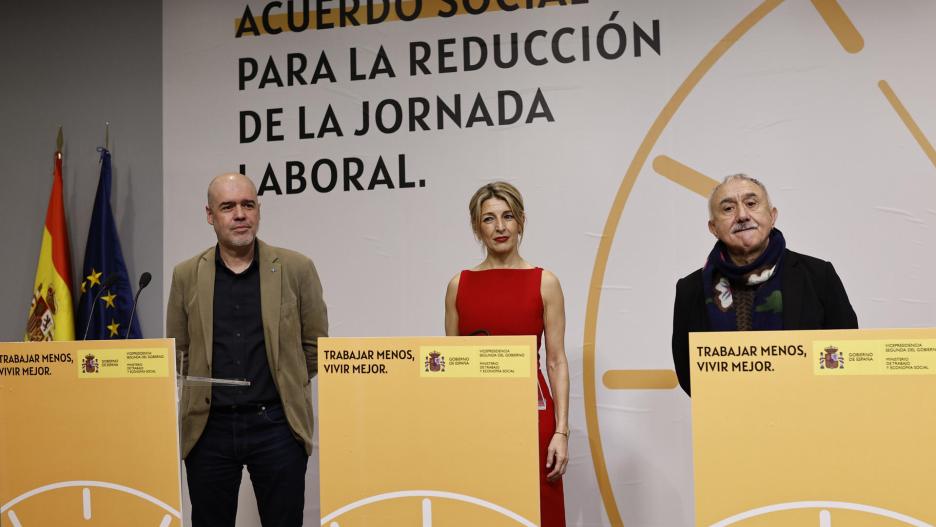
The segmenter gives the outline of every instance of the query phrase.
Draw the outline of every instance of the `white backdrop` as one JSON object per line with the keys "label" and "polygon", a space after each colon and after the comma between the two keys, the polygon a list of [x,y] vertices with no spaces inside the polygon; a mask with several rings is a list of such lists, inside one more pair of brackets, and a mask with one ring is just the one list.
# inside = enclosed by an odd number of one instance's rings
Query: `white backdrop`
{"label": "white backdrop", "polygon": [[[306,253],[315,261],[323,278],[332,336],[433,335],[443,334],[443,292],[450,277],[483,258],[468,226],[467,199],[483,182],[505,178],[521,188],[527,203],[528,225],[521,252],[530,261],[554,271],[563,283],[567,313],[566,347],[571,364],[571,463],[565,482],[569,524],[665,527],[693,525],[693,502],[689,399],[679,390],[617,390],[601,383],[608,370],[671,369],[670,337],[674,281],[701,265],[712,244],[704,198],[654,170],[663,155],[714,179],[742,171],[764,180],[780,213],[778,224],[792,249],[832,261],[844,281],[862,327],[936,326],[936,285],[926,272],[936,257],[933,226],[936,221],[936,156],[922,137],[936,138],[935,3],[923,0],[891,2],[844,0],[840,2],[864,44],[850,50],[836,36],[849,28],[825,20],[807,0],[630,1],[590,0],[584,4],[440,18],[431,16],[414,21],[235,38],[235,20],[244,15],[245,2],[165,0],[164,9],[165,288],[173,265],[215,242],[204,217],[205,187],[212,176],[244,165],[258,185],[269,162],[285,193],[287,160],[305,163],[306,190],[302,193],[261,196],[261,238]],[[407,58],[411,41],[427,41],[436,57],[439,39],[455,38],[453,64],[460,64],[462,37],[481,37],[491,46],[494,35],[525,37],[540,28],[550,36],[533,41],[533,54],[550,59],[544,67],[521,62],[506,70],[489,63],[478,70],[411,76]],[[384,133],[374,130],[356,137],[362,103],[387,99],[428,98],[433,109],[426,121],[434,125],[436,96],[450,103],[456,93],[463,99],[463,127]],[[406,180],[426,182],[424,187],[348,191],[315,192],[308,171],[317,159],[362,158],[365,186],[380,155],[395,180],[397,155],[406,155]],[[286,84],[287,53],[302,53],[308,60],[307,80],[324,51],[336,81],[258,89],[260,75],[238,90],[238,59],[255,58],[262,69],[271,56]],[[497,90],[521,93],[527,113],[539,88],[554,118],[502,126],[464,125],[479,92],[496,120]],[[282,107],[282,141],[239,142],[239,111],[264,112]],[[627,49],[618,59],[601,58],[594,41],[612,15],[627,34]],[[317,131],[329,104],[345,135],[299,139],[298,107],[306,106],[307,128]],[[396,75],[350,81],[350,48],[356,48],[359,71],[368,71],[382,46]],[[309,469],[306,525],[318,525],[317,457]],[[559,46],[578,60],[561,65],[547,49],[552,35],[565,26],[574,30]],[[650,35],[658,20],[659,54],[645,43],[636,57],[634,23]],[[244,489],[239,525],[257,525],[252,496]],[[583,27],[589,27],[590,61],[582,60]],[[602,238],[611,243],[606,259],[597,256]],[[594,324],[594,348],[584,341],[588,324]],[[593,451],[602,452],[607,470],[593,463]],[[248,2],[258,19],[266,2]],[[586,317],[593,276],[593,318]],[[586,426],[586,413],[596,414],[598,428]],[[425,0],[424,12],[434,11],[441,4]],[[618,513],[604,506],[601,487]],[[916,137],[907,125],[908,117],[920,127]],[[725,54],[705,57],[720,44]]]}

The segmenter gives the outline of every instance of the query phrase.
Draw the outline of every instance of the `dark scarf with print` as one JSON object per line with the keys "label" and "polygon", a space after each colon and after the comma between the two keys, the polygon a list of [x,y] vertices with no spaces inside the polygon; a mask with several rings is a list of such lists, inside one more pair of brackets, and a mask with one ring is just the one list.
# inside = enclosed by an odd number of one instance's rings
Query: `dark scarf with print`
{"label": "dark scarf with print", "polygon": [[[770,232],[768,245],[764,253],[749,265],[736,266],[730,258],[724,244],[718,240],[709,256],[703,269],[703,281],[708,319],[712,331],[734,331],[739,329],[738,308],[745,310],[743,317],[750,311],[750,330],[779,330],[783,328],[781,277],[782,256],[785,249],[785,239],[780,231],[775,228]],[[753,303],[749,302],[753,293]]]}

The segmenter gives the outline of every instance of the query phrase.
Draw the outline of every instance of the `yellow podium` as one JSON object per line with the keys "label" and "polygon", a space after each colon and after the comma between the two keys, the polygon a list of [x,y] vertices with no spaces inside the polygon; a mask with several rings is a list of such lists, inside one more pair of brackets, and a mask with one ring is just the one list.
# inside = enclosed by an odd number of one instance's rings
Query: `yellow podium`
{"label": "yellow podium", "polygon": [[165,527],[181,525],[181,497],[178,428],[173,340],[90,341],[0,344],[0,525],[18,527],[72,525],[109,526],[147,525]]}
{"label": "yellow podium", "polygon": [[803,526],[836,527],[932,527],[936,522],[936,447],[936,329],[904,329],[896,330],[862,330],[690,333],[694,459],[697,526],[778,527]]}
{"label": "yellow podium", "polygon": [[321,487],[321,525],[328,527],[352,527],[386,525],[472,527],[539,526],[539,491],[537,429],[536,341],[534,337],[420,337],[416,338],[320,339],[318,384]]}

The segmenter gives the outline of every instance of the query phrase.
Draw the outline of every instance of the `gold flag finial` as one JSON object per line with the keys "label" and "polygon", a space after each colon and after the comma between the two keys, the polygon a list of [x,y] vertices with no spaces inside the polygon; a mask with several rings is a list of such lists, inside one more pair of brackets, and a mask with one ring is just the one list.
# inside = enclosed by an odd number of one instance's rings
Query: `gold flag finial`
{"label": "gold flag finial", "polygon": [[109,150],[109,128],[110,122],[106,120],[105,125],[105,149]]}
{"label": "gold flag finial", "polygon": [[63,143],[63,130],[62,126],[58,126],[58,130],[56,142],[56,151],[60,153],[62,151]]}

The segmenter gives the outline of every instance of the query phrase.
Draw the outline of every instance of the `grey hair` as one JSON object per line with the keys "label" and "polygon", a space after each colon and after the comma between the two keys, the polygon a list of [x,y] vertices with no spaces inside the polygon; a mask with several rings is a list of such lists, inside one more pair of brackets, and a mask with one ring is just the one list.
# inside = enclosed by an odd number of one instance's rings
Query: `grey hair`
{"label": "grey hair", "polygon": [[722,181],[713,188],[708,198],[709,214],[710,219],[714,219],[714,200],[717,193],[723,186],[732,181],[741,180],[750,182],[758,186],[763,192],[769,209],[772,207],[772,203],[770,199],[769,194],[764,184],[755,178],[742,173],[725,176]]}

